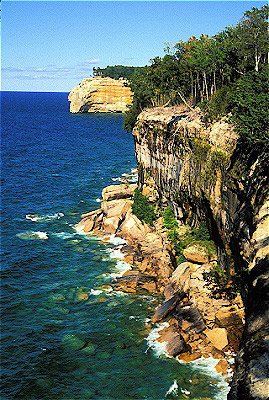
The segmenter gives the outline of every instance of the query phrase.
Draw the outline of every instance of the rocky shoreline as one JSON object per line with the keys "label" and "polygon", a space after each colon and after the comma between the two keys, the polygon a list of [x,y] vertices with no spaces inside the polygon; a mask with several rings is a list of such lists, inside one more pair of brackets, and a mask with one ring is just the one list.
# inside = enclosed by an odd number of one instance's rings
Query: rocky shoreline
{"label": "rocky shoreline", "polygon": [[[167,326],[159,331],[158,342],[166,342],[166,350],[169,356],[187,362],[193,361],[198,359],[212,357],[218,360],[215,368],[222,376],[228,380],[229,373],[233,367],[233,358],[238,349],[243,330],[244,318],[244,310],[242,301],[239,295],[232,299],[227,299],[213,294],[205,278],[206,275],[216,263],[216,257],[195,245],[190,246],[183,251],[186,261],[176,265],[175,252],[167,236],[162,217],[158,218],[152,227],[143,223],[133,214],[131,208],[134,191],[137,184],[125,184],[107,186],[102,193],[101,209],[82,215],[82,219],[76,226],[78,231],[99,236],[114,234],[126,241],[126,245],[121,247],[125,261],[132,267],[120,277],[114,279],[110,285],[114,290],[119,290],[129,293],[140,293],[149,292],[160,296],[159,306],[156,310],[151,320],[152,325],[161,322],[167,322]],[[154,185],[149,184],[143,186],[143,192],[153,203],[155,199]],[[178,229],[184,231],[185,226],[181,223]]]}

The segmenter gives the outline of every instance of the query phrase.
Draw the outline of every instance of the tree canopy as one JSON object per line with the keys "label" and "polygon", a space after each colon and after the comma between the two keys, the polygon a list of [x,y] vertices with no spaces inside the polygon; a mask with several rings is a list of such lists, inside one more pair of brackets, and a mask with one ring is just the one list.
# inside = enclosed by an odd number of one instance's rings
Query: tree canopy
{"label": "tree canopy", "polygon": [[269,7],[265,5],[259,9],[255,8],[245,12],[242,19],[233,27],[228,27],[210,38],[206,33],[197,38],[193,36],[186,41],[179,41],[173,47],[169,42],[166,47],[166,54],[162,57],[156,57],[150,61],[150,65],[136,70],[129,78],[129,85],[134,93],[133,102],[125,117],[125,128],[128,132],[133,128],[138,114],[146,107],[174,105],[184,102],[192,106],[198,105],[206,111],[208,119],[216,118],[223,114],[232,113],[234,122],[241,136],[245,136],[246,140],[268,141],[268,135],[268,93],[268,71],[267,66],[269,62],[268,45],[268,15]]}
{"label": "tree canopy", "polygon": [[126,66],[120,65],[117,65],[113,66],[108,66],[104,68],[96,67],[93,68],[93,76],[109,77],[113,79],[117,79],[121,78],[130,79],[132,75],[143,68],[143,67]]}

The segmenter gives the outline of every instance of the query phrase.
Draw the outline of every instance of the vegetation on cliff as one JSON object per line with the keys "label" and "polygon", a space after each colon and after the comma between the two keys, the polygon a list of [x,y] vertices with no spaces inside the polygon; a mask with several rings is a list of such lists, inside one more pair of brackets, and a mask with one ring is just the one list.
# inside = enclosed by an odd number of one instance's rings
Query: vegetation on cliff
{"label": "vegetation on cliff", "polygon": [[126,66],[120,65],[116,65],[114,66],[108,66],[104,68],[96,67],[93,68],[93,76],[109,77],[116,80],[120,78],[129,79],[136,73],[139,72],[143,71],[143,67]]}
{"label": "vegetation on cliff", "polygon": [[202,222],[196,229],[186,225],[184,226],[187,228],[184,234],[178,232],[179,225],[175,217],[171,207],[166,207],[163,212],[164,225],[167,230],[167,236],[176,254],[178,264],[185,261],[185,258],[183,254],[183,250],[190,246],[194,245],[198,245],[205,249],[208,254],[213,254],[216,250],[214,243],[210,238],[210,235],[206,227]]}
{"label": "vegetation on cliff", "polygon": [[138,188],[136,188],[134,192],[132,207],[132,212],[142,221],[150,225],[153,225],[153,221],[156,220],[157,217],[154,210],[154,206],[148,201],[147,197],[142,194]]}
{"label": "vegetation on cliff", "polygon": [[193,36],[186,41],[180,41],[173,46],[168,44],[166,48],[166,53],[164,57],[156,57],[151,60],[151,65],[135,71],[130,78],[130,86],[134,94],[132,106],[126,114],[125,121],[125,128],[128,132],[133,128],[138,114],[146,107],[150,107],[185,103],[190,107],[198,105],[205,111],[206,121],[211,121],[223,115],[231,113],[233,122],[242,138],[253,141],[268,141],[268,61],[268,12],[269,8],[266,4],[260,9],[254,8],[250,11],[246,11],[240,22],[235,27],[229,27],[213,36],[201,35],[199,39]]}

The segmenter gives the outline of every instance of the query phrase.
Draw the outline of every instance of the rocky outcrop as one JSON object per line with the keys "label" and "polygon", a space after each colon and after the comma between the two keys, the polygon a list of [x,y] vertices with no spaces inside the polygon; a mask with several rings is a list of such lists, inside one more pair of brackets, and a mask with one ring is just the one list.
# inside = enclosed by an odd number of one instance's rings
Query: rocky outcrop
{"label": "rocky outcrop", "polygon": [[173,267],[170,255],[170,246],[165,233],[141,222],[132,212],[131,207],[132,202],[131,198],[137,185],[135,184],[124,184],[120,185],[110,185],[102,191],[103,200],[101,204],[101,209],[82,215],[82,219],[77,225],[77,229],[84,232],[102,236],[106,234],[115,234],[125,239],[128,245],[121,250],[126,254],[125,261],[135,266],[135,271],[129,272],[115,282],[115,287],[126,290],[128,293],[134,289],[144,289],[153,292],[159,291],[161,287],[165,285],[173,270]]}
{"label": "rocky outcrop", "polygon": [[104,78],[98,77],[83,79],[81,83],[72,89],[68,97],[68,101],[70,101],[70,113],[89,112],[106,112],[104,113],[124,112],[127,110],[127,106],[132,102],[132,93],[125,80],[121,78],[117,80],[107,77]]}
{"label": "rocky outcrop", "polygon": [[[204,249],[197,246],[190,246],[191,259],[176,266],[174,251],[168,239],[162,216],[158,218],[151,227],[143,223],[132,213],[131,206],[132,202],[131,198],[137,185],[111,185],[102,191],[103,200],[100,209],[83,215],[76,228],[87,233],[102,236],[108,234],[115,234],[125,239],[128,243],[120,249],[125,255],[124,260],[131,265],[130,269],[121,276],[114,279],[110,284],[114,289],[137,294],[147,292],[164,295],[164,301],[156,310],[152,318],[152,324],[165,321],[169,323],[168,327],[162,330],[158,340],[165,343],[167,353],[172,357],[177,357],[181,360],[190,361],[200,357],[206,357],[210,355],[223,361],[221,365],[221,373],[225,375],[230,364],[230,356],[228,350],[233,352],[238,349],[238,343],[242,333],[243,319],[243,306],[240,297],[229,301],[214,297],[208,287],[203,275],[214,265],[216,256],[209,255]],[[143,191],[148,194],[148,198],[153,198],[154,188],[150,185]],[[187,226],[182,225],[178,228],[182,232],[187,231]],[[236,320],[237,331],[231,322]]]}
{"label": "rocky outcrop", "polygon": [[[268,200],[266,196],[268,157],[268,149],[263,144],[254,146],[243,144],[225,118],[211,125],[203,122],[202,114],[199,109],[189,110],[182,106],[178,107],[158,108],[142,111],[133,132],[135,142],[139,179],[139,187],[144,191],[150,179],[150,187],[154,187],[156,200],[160,208],[170,204],[178,220],[195,227],[200,220],[206,223],[217,250],[217,261],[222,270],[239,284],[245,308],[246,322],[240,347],[236,361],[235,372],[229,399],[268,399],[268,324],[268,226]],[[242,321],[240,305],[228,304],[229,316],[226,315],[225,307],[216,308],[213,300],[213,307],[206,310],[204,317],[211,322],[210,331],[205,331],[205,338],[219,351],[223,351],[214,345],[220,334],[222,344],[238,342],[237,321]],[[194,279],[201,289],[196,292],[195,285],[190,284],[189,296],[200,311],[206,308],[201,304],[207,300],[201,293],[206,293],[206,288],[200,272],[206,271],[206,259],[195,260],[190,251],[184,254],[191,263],[200,262],[187,279]],[[225,333],[222,329],[225,324]],[[184,273],[188,274],[188,268]]]}

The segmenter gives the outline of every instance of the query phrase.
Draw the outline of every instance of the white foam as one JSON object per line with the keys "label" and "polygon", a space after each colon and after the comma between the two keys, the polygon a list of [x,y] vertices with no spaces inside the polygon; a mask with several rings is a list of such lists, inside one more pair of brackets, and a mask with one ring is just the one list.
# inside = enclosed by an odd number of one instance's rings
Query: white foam
{"label": "white foam", "polygon": [[100,289],[91,289],[90,291],[90,295],[91,294],[96,296],[104,293],[104,291]]}
{"label": "white foam", "polygon": [[191,394],[191,392],[185,389],[182,388],[180,389],[182,393],[187,395]]}
{"label": "white foam", "polygon": [[[222,400],[227,397],[227,395],[230,389],[229,384],[224,379],[231,377],[231,372],[223,377],[216,371],[215,367],[219,361],[219,359],[215,359],[211,357],[207,358],[202,357],[198,359],[193,361],[189,361],[188,365],[191,369],[198,370],[212,378],[215,378],[218,382],[218,386],[220,390],[220,393],[215,396],[214,395],[214,400]],[[186,363],[182,360],[178,360],[179,363],[184,364]]]}
{"label": "white foam", "polygon": [[106,293],[106,295],[111,296],[120,297],[124,297],[129,295],[128,293],[118,290],[113,290],[112,288],[112,291],[108,293]]}
{"label": "white foam", "polygon": [[47,222],[55,219],[59,219],[63,217],[64,215],[64,213],[58,212],[60,213],[48,214],[42,215],[40,216],[36,214],[27,214],[25,217],[25,218],[34,222]]}
{"label": "white foam", "polygon": [[38,232],[34,232],[37,236],[38,238],[44,240],[44,239],[48,239],[48,236],[46,232],[36,231]]}
{"label": "white foam", "polygon": [[154,352],[155,356],[160,357],[165,356],[170,357],[167,352],[166,350],[166,346],[167,342],[162,342],[157,341],[157,339],[160,335],[159,336],[159,331],[164,328],[168,326],[169,326],[168,322],[158,324],[154,329],[153,328],[147,337],[146,338],[146,339],[148,346],[145,352],[147,352],[151,348]]}
{"label": "white foam", "polygon": [[117,248],[113,249],[108,249],[107,252],[109,253],[110,257],[111,258],[116,259],[120,259],[124,258],[124,254],[122,253],[120,248]]}
{"label": "white foam", "polygon": [[103,200],[99,198],[96,198],[95,201],[99,203]]}
{"label": "white foam", "polygon": [[46,232],[36,231],[27,231],[23,232],[16,234],[17,237],[24,240],[44,240],[48,239],[48,236]]}
{"label": "white foam", "polygon": [[74,234],[72,234],[64,232],[60,232],[56,233],[53,233],[53,236],[55,236],[61,239],[69,239],[74,238]]}
{"label": "white foam", "polygon": [[123,276],[124,273],[132,269],[131,265],[122,260],[118,260],[116,264],[115,269],[116,271],[109,274],[108,277],[113,278],[115,278]]}
{"label": "white foam", "polygon": [[73,227],[76,231],[78,234],[85,234],[84,227],[84,225],[79,225],[79,226],[77,225]]}
{"label": "white foam", "polygon": [[118,237],[114,234],[111,234],[109,237],[109,242],[112,244],[117,245],[121,245],[122,243],[122,245],[127,243],[126,240],[122,239],[123,238]]}
{"label": "white foam", "polygon": [[[168,390],[165,395],[165,397],[170,394],[177,395],[178,391],[178,385],[176,380],[174,380],[173,384],[171,386]],[[182,391],[182,388],[181,391],[184,393],[186,393]]]}
{"label": "white foam", "polygon": [[28,214],[24,217],[27,219],[35,222],[40,220],[41,218],[41,217],[35,214]]}

